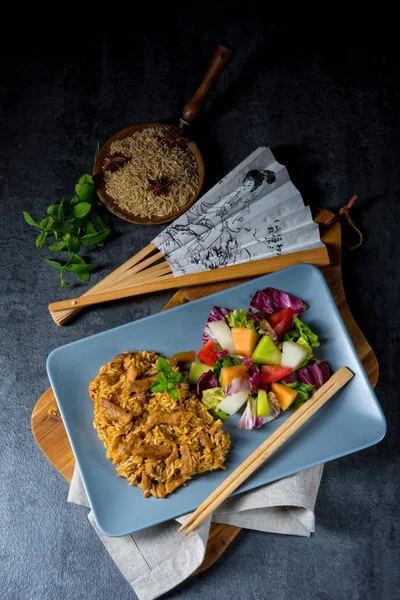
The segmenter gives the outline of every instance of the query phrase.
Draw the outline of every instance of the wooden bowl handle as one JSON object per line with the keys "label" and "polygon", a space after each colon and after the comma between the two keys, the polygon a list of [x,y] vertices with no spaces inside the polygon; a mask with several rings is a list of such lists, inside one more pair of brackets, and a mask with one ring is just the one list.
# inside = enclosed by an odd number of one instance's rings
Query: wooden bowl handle
{"label": "wooden bowl handle", "polygon": [[209,65],[206,73],[198,89],[193,97],[188,101],[183,110],[183,117],[181,120],[181,127],[185,125],[190,124],[199,116],[201,107],[209,92],[212,86],[223,72],[229,61],[232,54],[232,51],[227,47],[219,44]]}

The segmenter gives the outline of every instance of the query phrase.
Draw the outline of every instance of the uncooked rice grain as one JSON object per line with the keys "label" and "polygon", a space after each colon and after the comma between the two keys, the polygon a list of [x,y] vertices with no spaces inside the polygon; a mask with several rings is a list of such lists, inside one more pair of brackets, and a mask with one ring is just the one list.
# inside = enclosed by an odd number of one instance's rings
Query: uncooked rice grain
{"label": "uncooked rice grain", "polygon": [[[162,127],[151,127],[135,133],[131,136],[112,143],[110,150],[112,154],[118,152],[128,159],[122,167],[113,172],[105,171],[106,191],[120,208],[133,215],[150,218],[155,216],[160,217],[167,216],[185,205],[196,192],[198,184],[198,176],[195,157],[187,147],[169,148],[162,140]],[[166,177],[172,182],[167,194],[160,196],[156,196],[147,189],[150,187],[149,180],[161,176]]]}

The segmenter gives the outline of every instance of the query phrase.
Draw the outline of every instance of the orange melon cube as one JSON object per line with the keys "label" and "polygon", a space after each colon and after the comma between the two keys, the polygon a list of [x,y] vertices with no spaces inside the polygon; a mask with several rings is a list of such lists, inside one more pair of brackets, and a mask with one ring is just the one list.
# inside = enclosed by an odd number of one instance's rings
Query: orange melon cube
{"label": "orange melon cube", "polygon": [[243,379],[247,378],[248,366],[244,364],[239,364],[241,365],[237,365],[229,367],[222,367],[220,375],[220,381],[221,387],[225,388],[230,382],[237,378]]}
{"label": "orange melon cube", "polygon": [[243,327],[236,328],[232,328],[231,331],[234,346],[236,354],[247,357],[251,357],[256,346],[258,341],[259,337],[256,331]]}
{"label": "orange melon cube", "polygon": [[271,390],[275,395],[282,410],[285,411],[290,407],[297,395],[297,391],[289,387],[282,384],[276,383],[271,383]]}

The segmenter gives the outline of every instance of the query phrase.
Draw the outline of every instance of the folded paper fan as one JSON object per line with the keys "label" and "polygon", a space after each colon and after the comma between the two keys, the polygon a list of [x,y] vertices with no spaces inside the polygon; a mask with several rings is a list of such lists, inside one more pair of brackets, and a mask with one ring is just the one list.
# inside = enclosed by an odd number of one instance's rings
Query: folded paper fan
{"label": "folded paper fan", "polygon": [[305,206],[301,195],[293,184],[285,167],[276,161],[270,149],[262,147],[255,151],[212,188],[187,211],[166,228],[145,248],[79,298],[64,302],[52,304],[50,309],[56,324],[63,324],[85,305],[144,293],[157,290],[244,277],[264,273],[301,262],[307,262],[320,265],[329,263],[327,251],[320,239],[319,226],[313,220],[310,208]]}

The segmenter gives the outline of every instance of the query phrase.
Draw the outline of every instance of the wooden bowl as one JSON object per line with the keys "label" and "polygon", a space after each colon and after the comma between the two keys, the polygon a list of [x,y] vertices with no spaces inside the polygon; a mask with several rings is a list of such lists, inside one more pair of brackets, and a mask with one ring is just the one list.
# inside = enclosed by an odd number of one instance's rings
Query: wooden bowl
{"label": "wooden bowl", "polygon": [[124,129],[115,134],[104,144],[99,153],[95,162],[93,175],[97,193],[100,199],[107,208],[115,215],[131,223],[147,225],[160,224],[166,223],[174,220],[182,214],[196,201],[200,194],[204,181],[204,164],[202,156],[199,149],[196,144],[192,141],[187,142],[186,145],[195,158],[197,169],[198,179],[198,183],[196,191],[181,208],[175,211],[163,216],[143,217],[136,215],[121,208],[110,195],[106,192],[106,188],[103,167],[107,153],[108,155],[111,151],[111,144],[115,141],[124,139],[131,136],[135,133],[151,127],[168,127],[167,124],[154,122],[137,124]]}

